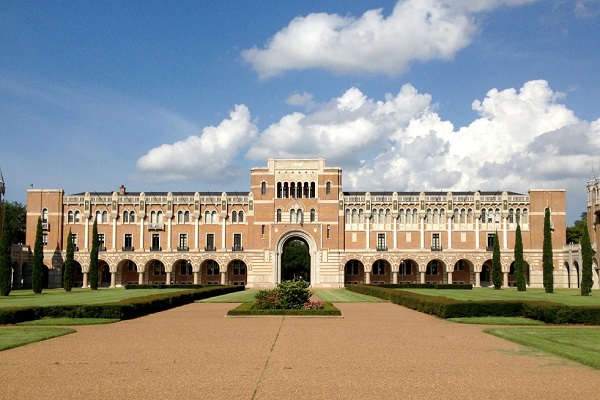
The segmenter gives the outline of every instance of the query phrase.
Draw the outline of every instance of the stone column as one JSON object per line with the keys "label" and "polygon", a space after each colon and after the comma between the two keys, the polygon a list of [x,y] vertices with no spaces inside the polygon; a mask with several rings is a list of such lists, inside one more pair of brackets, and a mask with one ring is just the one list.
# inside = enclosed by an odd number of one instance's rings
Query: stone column
{"label": "stone column", "polygon": [[421,271],[420,274],[420,283],[423,284],[425,283],[425,271]]}
{"label": "stone column", "polygon": [[448,284],[452,284],[453,282],[452,271],[448,271],[447,274],[447,282]]}
{"label": "stone column", "polygon": [[508,272],[503,272],[503,287],[508,287]]}
{"label": "stone column", "polygon": [[197,272],[193,272],[193,284],[196,285],[199,283],[198,276],[199,278],[199,273]]}
{"label": "stone column", "polygon": [[370,284],[371,282],[370,276],[370,272],[365,272],[365,284]]}
{"label": "stone column", "polygon": [[397,217],[394,217],[394,221],[393,234],[394,235],[393,240],[393,246],[394,250],[397,249]]}
{"label": "stone column", "polygon": [[170,285],[171,283],[171,273],[172,272],[168,271],[166,273],[166,278],[165,283],[166,285]]}
{"label": "stone column", "polygon": [[87,288],[88,286],[88,272],[83,272],[83,281],[82,286],[83,288]]}
{"label": "stone column", "polygon": [[394,284],[398,284],[398,273],[397,271],[393,271],[392,282]]}
{"label": "stone column", "polygon": [[111,271],[111,278],[110,287],[113,288],[116,286],[116,272]]}
{"label": "stone column", "polygon": [[451,249],[452,247],[452,220],[450,216],[448,216],[447,219],[447,226],[448,244],[448,249]]}
{"label": "stone column", "polygon": [[140,284],[140,285],[144,283],[143,280],[143,272],[138,272],[138,284]]}
{"label": "stone column", "polygon": [[476,271],[475,274],[475,287],[481,287],[480,280],[480,273],[482,272]]}
{"label": "stone column", "polygon": [[225,271],[221,271],[220,274],[220,283],[221,285],[225,285],[226,283],[226,273]]}

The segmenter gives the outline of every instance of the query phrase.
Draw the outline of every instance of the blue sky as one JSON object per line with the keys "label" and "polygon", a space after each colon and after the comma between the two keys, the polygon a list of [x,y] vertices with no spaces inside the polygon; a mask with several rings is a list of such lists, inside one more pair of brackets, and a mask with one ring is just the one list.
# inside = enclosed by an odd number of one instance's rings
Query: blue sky
{"label": "blue sky", "polygon": [[131,191],[249,191],[249,169],[266,165],[267,157],[324,157],[329,165],[344,168],[344,190],[503,190],[525,192],[531,188],[567,188],[569,223],[586,209],[586,181],[600,173],[600,39],[600,1],[468,0],[372,1],[277,1],[157,2],[1,1],[0,11],[0,165],[7,187],[6,200],[25,203],[27,188],[63,189],[67,193],[117,190],[122,183]]}

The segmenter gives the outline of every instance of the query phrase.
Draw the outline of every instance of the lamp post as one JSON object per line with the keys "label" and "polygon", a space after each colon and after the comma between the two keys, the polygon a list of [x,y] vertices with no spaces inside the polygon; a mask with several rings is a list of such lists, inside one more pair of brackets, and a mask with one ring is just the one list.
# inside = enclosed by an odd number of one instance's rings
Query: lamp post
{"label": "lamp post", "polygon": [[402,284],[404,283],[404,279],[405,269],[404,260],[402,259],[400,263],[401,273],[402,278],[401,282]]}

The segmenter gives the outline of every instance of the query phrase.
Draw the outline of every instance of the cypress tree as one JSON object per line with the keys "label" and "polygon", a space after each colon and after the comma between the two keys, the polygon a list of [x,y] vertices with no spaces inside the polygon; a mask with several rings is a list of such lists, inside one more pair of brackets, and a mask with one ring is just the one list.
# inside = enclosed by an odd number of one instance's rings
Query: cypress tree
{"label": "cypress tree", "polygon": [[593,260],[592,251],[588,229],[586,222],[585,228],[582,235],[581,242],[582,266],[582,277],[580,289],[581,289],[581,295],[584,296],[590,295],[593,283],[592,273],[593,274],[592,268]]}
{"label": "cypress tree", "polygon": [[11,257],[11,237],[9,229],[9,224],[5,222],[3,225],[3,231],[0,238],[0,296],[8,296],[12,288],[11,285],[11,277],[12,273],[11,266],[12,262]]}
{"label": "cypress tree", "polygon": [[90,287],[93,291],[98,289],[98,245],[97,222],[95,219],[94,221],[92,233],[92,246],[90,254],[89,275]]}
{"label": "cypress tree", "polygon": [[550,220],[550,209],[547,207],[545,210],[544,224],[543,231],[543,256],[542,260],[543,270],[543,283],[546,293],[553,293],[553,257],[552,242]]}
{"label": "cypress tree", "polygon": [[524,267],[523,250],[523,246],[521,230],[518,223],[515,236],[514,259],[514,270],[516,281],[516,285],[519,291],[526,291],[526,283]]}
{"label": "cypress tree", "polygon": [[39,216],[36,231],[36,235],[34,247],[33,261],[32,280],[32,288],[34,293],[38,294],[42,293],[43,279],[43,252],[42,229],[42,220]]}
{"label": "cypress tree", "polygon": [[73,276],[74,254],[74,248],[71,229],[67,238],[66,259],[64,264],[63,277],[63,286],[65,291],[70,292],[73,286]]}
{"label": "cypress tree", "polygon": [[502,283],[502,277],[500,257],[500,252],[498,236],[497,231],[494,236],[493,252],[492,265],[492,279],[495,291],[501,289]]}

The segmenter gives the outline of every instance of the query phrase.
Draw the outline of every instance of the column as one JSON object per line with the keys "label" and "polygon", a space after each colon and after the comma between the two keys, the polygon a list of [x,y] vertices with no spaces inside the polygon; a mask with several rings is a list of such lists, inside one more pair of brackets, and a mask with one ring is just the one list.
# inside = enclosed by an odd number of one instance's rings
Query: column
{"label": "column", "polygon": [[503,272],[503,287],[508,287],[508,272]]}
{"label": "column", "polygon": [[226,283],[226,272],[224,271],[220,271],[220,281],[221,285],[225,285]]}
{"label": "column", "polygon": [[193,273],[193,284],[196,285],[199,283],[198,277],[199,275],[199,273],[195,271]]}
{"label": "column", "polygon": [[420,248],[423,249],[424,249],[425,245],[425,238],[424,223],[425,217],[420,217],[420,242],[421,240]]}
{"label": "column", "polygon": [[475,223],[476,221],[475,228],[476,226],[475,233],[475,249],[479,249],[480,245],[479,224],[480,220],[479,218],[475,218]]}
{"label": "column", "polygon": [[138,272],[138,284],[143,284],[143,272]]}
{"label": "column", "polygon": [[370,217],[366,217],[365,215],[366,234],[366,249],[369,249],[370,247]]}
{"label": "column", "polygon": [[195,250],[198,250],[199,246],[199,217],[197,217],[195,223],[194,239],[195,241]]}
{"label": "column", "polygon": [[226,250],[226,219],[224,218],[222,218],[222,232],[221,237],[222,249],[225,250]]}
{"label": "column", "polygon": [[365,270],[365,284],[370,284],[371,282],[370,276],[370,272],[366,272]]}
{"label": "column", "polygon": [[113,218],[112,235],[112,250],[116,250],[117,223],[117,218]]}
{"label": "column", "polygon": [[397,271],[393,271],[392,282],[394,284],[398,284],[398,273]]}
{"label": "column", "polygon": [[503,249],[507,249],[507,218],[505,215],[503,218]]}
{"label": "column", "polygon": [[144,249],[144,219],[142,218],[140,218],[140,230],[139,249],[143,251]]}
{"label": "column", "polygon": [[480,273],[482,272],[476,271],[475,274],[475,287],[481,287],[480,280]]}
{"label": "column", "polygon": [[171,251],[172,235],[172,218],[168,218],[167,238],[168,242],[167,243],[167,251]]}
{"label": "column", "polygon": [[449,250],[450,249],[452,248],[452,226],[451,222],[452,220],[450,216],[448,216],[447,221],[447,226],[448,244],[447,246]]}
{"label": "column", "polygon": [[165,283],[166,285],[170,285],[171,283],[171,273],[170,271],[166,271],[166,278]]}
{"label": "column", "polygon": [[425,283],[425,271],[421,271],[420,274],[420,283],[423,284]]}
{"label": "column", "polygon": [[87,288],[88,286],[88,272],[83,272],[83,281],[82,286],[83,288]]}
{"label": "column", "polygon": [[394,250],[397,249],[397,217],[394,217],[393,221],[394,225],[393,230],[393,248]]}
{"label": "column", "polygon": [[453,282],[452,271],[448,271],[447,274],[447,282],[448,284],[452,284]]}
{"label": "column", "polygon": [[87,251],[88,249],[89,237],[89,220],[88,218],[84,218],[85,222],[84,229],[84,251]]}
{"label": "column", "polygon": [[113,288],[116,286],[116,272],[111,271],[111,280],[110,287]]}

